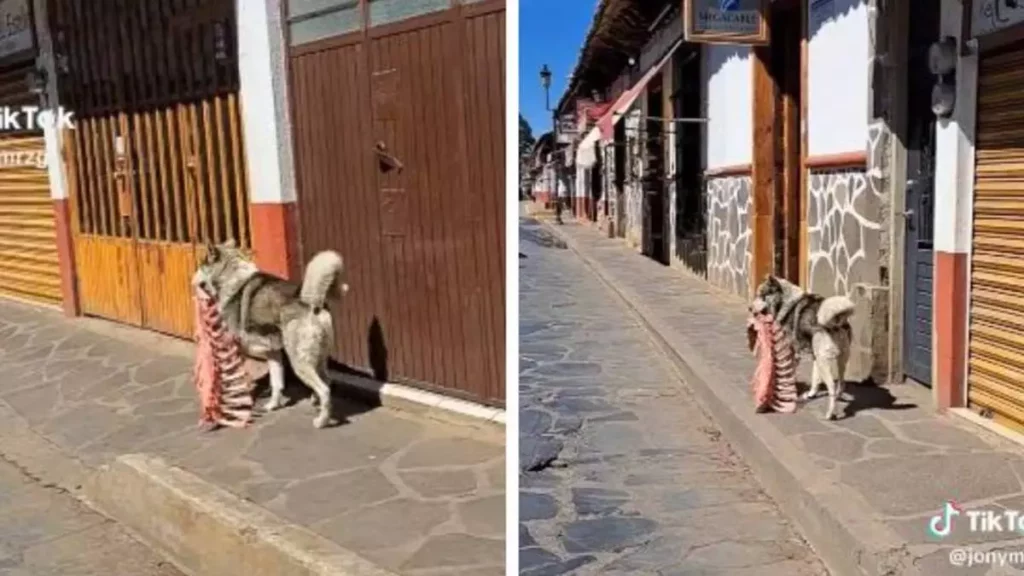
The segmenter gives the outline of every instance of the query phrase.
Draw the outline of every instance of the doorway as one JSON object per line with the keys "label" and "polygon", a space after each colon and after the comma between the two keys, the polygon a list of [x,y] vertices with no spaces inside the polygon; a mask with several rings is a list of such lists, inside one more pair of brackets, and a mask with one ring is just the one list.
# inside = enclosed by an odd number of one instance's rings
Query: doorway
{"label": "doorway", "polygon": [[795,283],[800,282],[801,260],[800,247],[802,203],[801,166],[802,151],[801,122],[802,93],[801,40],[803,34],[802,12],[804,3],[799,1],[774,2],[772,12],[770,73],[775,83],[773,112],[775,133],[773,158],[775,174],[773,196],[773,273]]}
{"label": "doorway", "polygon": [[649,83],[646,94],[646,117],[644,124],[642,147],[644,151],[644,170],[641,182],[643,193],[643,253],[655,261],[667,265],[669,252],[667,245],[665,200],[664,135],[663,77],[660,73]]}
{"label": "doorway", "polygon": [[[706,198],[703,187],[702,159],[703,145],[702,140],[703,126],[696,122],[675,122],[676,139],[675,205],[676,211],[674,230],[676,237],[676,256],[693,272],[703,277],[707,277],[707,235]],[[680,51],[675,57],[673,78],[678,78],[677,87],[673,95],[673,116],[677,119],[699,118],[703,112],[701,97],[701,73],[700,44],[693,44],[689,52]]]}
{"label": "doorway", "polygon": [[614,124],[613,147],[614,164],[613,181],[614,207],[613,211],[614,225],[614,237],[625,238],[625,185],[627,177],[628,155],[625,122],[618,122]]}
{"label": "doorway", "polygon": [[933,204],[936,120],[931,110],[931,93],[934,81],[928,67],[929,46],[939,38],[940,10],[938,3],[912,2],[910,6],[908,39],[906,160],[905,251],[904,311],[903,326],[903,363],[906,376],[926,386],[931,386],[933,263]]}
{"label": "doorway", "polygon": [[[178,4],[165,11],[150,3],[110,6],[61,0],[50,3],[54,28],[62,30],[72,64],[61,84],[61,102],[75,113],[76,127],[68,134],[67,159],[77,282],[82,313],[185,338],[194,335],[191,277],[208,244],[234,240],[241,249],[250,251],[252,238],[239,97],[235,7],[229,0],[212,0],[200,6]],[[78,61],[111,62],[113,74],[124,80],[115,88],[88,75],[87,69]],[[114,30],[120,30],[121,44],[104,40]],[[185,52],[175,46],[191,46]],[[90,26],[78,25],[84,18]],[[168,30],[160,35],[151,30]]]}
{"label": "doorway", "polygon": [[590,201],[588,207],[588,217],[591,222],[597,222],[599,214],[599,206],[603,196],[603,173],[602,150],[599,143],[595,143],[595,163],[591,168],[589,173],[590,181]]}

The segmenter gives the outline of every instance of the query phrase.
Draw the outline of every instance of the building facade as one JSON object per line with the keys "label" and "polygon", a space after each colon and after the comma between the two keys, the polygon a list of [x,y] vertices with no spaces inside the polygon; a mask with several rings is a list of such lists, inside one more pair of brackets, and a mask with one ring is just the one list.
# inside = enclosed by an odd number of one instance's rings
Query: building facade
{"label": "building facade", "polygon": [[46,158],[39,166],[0,167],[0,294],[180,337],[193,336],[190,278],[209,244],[233,240],[266,271],[298,281],[304,262],[321,249],[335,249],[345,257],[350,292],[337,315],[335,359],[381,380],[406,383],[489,404],[504,403],[504,0],[450,0],[411,4],[389,0],[340,0],[323,2],[211,0],[172,7],[153,2],[114,7],[63,0],[5,0],[0,6],[5,22],[30,22],[0,52],[0,85],[6,106],[30,103],[73,111],[75,128],[0,136],[0,153],[28,151]]}
{"label": "building facade", "polygon": [[[910,380],[939,391],[932,310],[939,311],[937,290],[947,289],[938,278],[938,238],[942,203],[935,199],[944,177],[935,171],[943,127],[932,111],[932,92],[936,79],[929,69],[928,52],[949,25],[945,4],[877,2],[873,0],[776,0],[766,4],[766,43],[686,41],[684,5],[607,0],[598,9],[568,92],[559,106],[571,110],[576,94],[603,93],[611,103],[602,120],[604,208],[595,220],[645,256],[699,277],[725,291],[747,299],[767,273],[777,274],[823,295],[848,295],[856,302],[854,349],[848,379],[887,384]],[[620,40],[617,55],[600,38],[613,29]]]}
{"label": "building facade", "polygon": [[935,353],[936,395],[940,405],[1018,439],[1024,428],[1024,364],[1020,345],[1024,330],[1022,308],[1020,228],[1024,215],[1019,199],[1024,191],[1021,151],[1024,147],[1024,116],[1020,112],[1024,97],[1024,7],[1005,0],[941,2],[941,26],[944,61],[935,82],[946,87],[944,103],[953,109],[939,123],[936,136],[935,263]]}

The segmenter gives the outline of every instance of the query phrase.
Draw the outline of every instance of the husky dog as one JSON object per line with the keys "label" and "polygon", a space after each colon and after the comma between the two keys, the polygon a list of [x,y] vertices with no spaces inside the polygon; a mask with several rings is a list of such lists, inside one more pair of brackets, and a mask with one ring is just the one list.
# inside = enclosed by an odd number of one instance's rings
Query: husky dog
{"label": "husky dog", "polygon": [[315,255],[307,265],[302,286],[261,271],[230,241],[225,244],[208,246],[206,257],[193,276],[192,284],[215,299],[227,329],[238,338],[242,352],[251,358],[266,360],[270,377],[271,396],[264,407],[267,412],[280,408],[283,399],[284,377],[284,354],[288,357],[299,379],[314,392],[313,403],[320,408],[313,425],[318,428],[327,426],[331,418],[331,390],[324,378],[327,360],[334,347],[333,317],[327,307],[327,299],[340,297],[349,287],[339,282],[344,262],[336,252],[324,251]]}
{"label": "husky dog", "polygon": [[850,322],[855,306],[850,298],[843,296],[824,297],[820,295],[807,292],[790,282],[769,274],[758,287],[751,307],[753,311],[768,311],[793,340],[798,353],[811,356],[813,360],[811,386],[804,396],[804,400],[815,398],[823,382],[829,392],[829,405],[824,417],[829,420],[835,419],[836,399],[842,395],[852,338]]}

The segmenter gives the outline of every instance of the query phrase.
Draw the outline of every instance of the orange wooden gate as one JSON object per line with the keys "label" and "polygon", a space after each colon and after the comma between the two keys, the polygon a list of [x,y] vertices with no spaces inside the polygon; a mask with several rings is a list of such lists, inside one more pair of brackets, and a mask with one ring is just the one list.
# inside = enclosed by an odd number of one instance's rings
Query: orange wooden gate
{"label": "orange wooden gate", "polygon": [[244,249],[250,246],[248,204],[237,88],[237,61],[233,38],[235,28],[233,4],[230,0],[199,2],[113,2],[109,5],[71,0],[57,0],[51,11],[63,77],[59,83],[62,103],[76,113],[76,128],[67,133],[66,158],[72,202],[76,264],[82,312],[179,336],[191,336],[192,322],[189,281],[205,244],[234,238]]}

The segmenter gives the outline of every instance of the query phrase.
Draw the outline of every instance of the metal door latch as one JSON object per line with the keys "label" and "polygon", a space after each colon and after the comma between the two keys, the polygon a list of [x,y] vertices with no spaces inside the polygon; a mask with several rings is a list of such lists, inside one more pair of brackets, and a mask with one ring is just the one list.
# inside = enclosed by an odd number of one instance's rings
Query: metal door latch
{"label": "metal door latch", "polygon": [[404,168],[404,164],[398,159],[387,151],[387,148],[384,142],[378,141],[374,147],[374,151],[378,158],[382,170],[386,172],[392,169],[396,169],[400,173]]}

